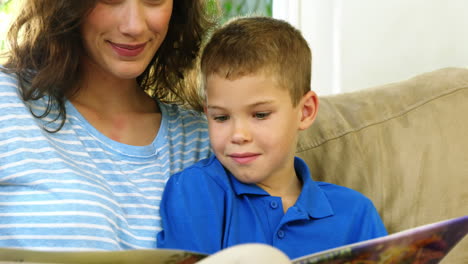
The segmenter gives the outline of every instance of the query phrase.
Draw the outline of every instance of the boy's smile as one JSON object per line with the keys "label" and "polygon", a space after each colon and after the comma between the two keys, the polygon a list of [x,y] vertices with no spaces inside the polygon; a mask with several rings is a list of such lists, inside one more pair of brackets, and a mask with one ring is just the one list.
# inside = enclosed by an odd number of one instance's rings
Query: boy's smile
{"label": "boy's smile", "polygon": [[232,80],[226,79],[218,75],[214,74],[207,77],[206,88],[207,101],[205,110],[208,120],[211,144],[217,157],[226,168],[239,180],[245,183],[254,183],[273,187],[282,185],[296,178],[294,167],[294,158],[296,142],[302,114],[300,104],[294,108],[288,89],[279,87],[274,78],[263,74],[254,74],[245,76]]}
{"label": "boy's smile", "polygon": [[236,153],[228,154],[228,155],[233,161],[238,163],[239,165],[248,164],[252,162],[257,159],[260,155],[260,154],[255,153],[251,153],[247,152],[249,153]]}

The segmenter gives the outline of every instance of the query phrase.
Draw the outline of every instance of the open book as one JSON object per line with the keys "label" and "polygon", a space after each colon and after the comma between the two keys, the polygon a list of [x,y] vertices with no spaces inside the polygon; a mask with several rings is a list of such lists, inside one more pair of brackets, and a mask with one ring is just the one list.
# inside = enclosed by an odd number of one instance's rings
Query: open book
{"label": "open book", "polygon": [[343,263],[361,263],[372,264],[376,263],[435,264],[444,258],[447,254],[468,232],[468,215],[414,228],[382,237],[336,248],[316,253],[296,259],[290,260],[279,250],[270,246],[258,244],[245,244],[225,249],[209,256],[200,253],[177,250],[158,249],[150,250],[136,250],[105,252],[43,252],[15,249],[0,249],[0,263],[69,263],[84,264],[149,263],[156,264],[160,263],[185,264],[198,263],[202,264],[221,263],[282,263],[305,264],[331,263],[336,264]]}

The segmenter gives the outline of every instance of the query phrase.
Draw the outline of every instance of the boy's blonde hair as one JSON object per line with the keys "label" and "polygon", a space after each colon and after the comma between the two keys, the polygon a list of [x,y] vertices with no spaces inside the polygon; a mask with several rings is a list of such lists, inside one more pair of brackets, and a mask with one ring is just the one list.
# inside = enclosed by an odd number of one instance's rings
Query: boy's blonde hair
{"label": "boy's blonde hair", "polygon": [[282,88],[289,89],[293,105],[296,106],[304,94],[310,91],[311,73],[311,51],[301,33],[287,22],[267,17],[245,17],[232,20],[215,31],[204,48],[200,63],[203,83],[209,75],[215,74],[230,80],[236,79],[251,74],[271,74]]}

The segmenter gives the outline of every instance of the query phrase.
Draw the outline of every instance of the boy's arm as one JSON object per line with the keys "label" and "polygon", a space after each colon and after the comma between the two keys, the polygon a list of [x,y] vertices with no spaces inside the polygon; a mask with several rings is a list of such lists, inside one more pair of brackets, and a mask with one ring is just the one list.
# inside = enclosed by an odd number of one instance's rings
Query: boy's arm
{"label": "boy's arm", "polygon": [[208,175],[199,169],[191,169],[182,172],[171,177],[165,188],[160,207],[160,212],[163,230],[157,235],[157,244],[158,248],[172,248],[211,254],[222,249],[222,241],[224,229],[225,210],[224,206],[225,194],[224,190]]}

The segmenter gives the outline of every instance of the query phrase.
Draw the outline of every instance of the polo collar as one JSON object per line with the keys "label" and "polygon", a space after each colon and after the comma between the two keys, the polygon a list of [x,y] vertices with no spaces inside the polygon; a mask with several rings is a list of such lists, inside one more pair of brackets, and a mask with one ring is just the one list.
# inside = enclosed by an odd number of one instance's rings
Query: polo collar
{"label": "polo collar", "polygon": [[296,157],[294,162],[296,173],[301,177],[303,184],[302,190],[294,206],[303,211],[308,213],[309,217],[318,219],[330,216],[334,214],[332,207],[328,198],[324,192],[314,180],[312,179],[311,174],[307,165],[302,159]]}
{"label": "polo collar", "polygon": [[255,184],[248,184],[240,182],[237,178],[233,176],[233,174],[226,170],[229,176],[234,192],[237,196],[244,195],[253,195],[266,196],[270,196],[270,194]]}
{"label": "polo collar", "polygon": [[[311,175],[307,165],[302,159],[295,157],[294,164],[297,175],[302,178],[303,185],[300,196],[298,198],[294,206],[306,213],[312,218],[322,218],[330,216],[334,214],[332,207],[327,197],[323,191],[311,177]],[[228,173],[229,177],[233,187],[234,192],[237,196],[244,195],[270,196],[267,192],[255,184],[246,184],[239,181],[229,172]]]}

